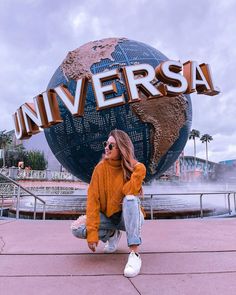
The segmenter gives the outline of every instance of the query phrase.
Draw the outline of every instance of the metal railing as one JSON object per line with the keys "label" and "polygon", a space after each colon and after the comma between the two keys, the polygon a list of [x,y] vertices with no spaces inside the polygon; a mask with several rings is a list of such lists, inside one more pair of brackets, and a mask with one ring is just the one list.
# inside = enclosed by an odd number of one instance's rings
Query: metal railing
{"label": "metal railing", "polygon": [[[159,201],[158,197],[165,196],[195,196],[199,198],[199,215],[202,219],[204,216],[204,205],[203,199],[210,196],[220,195],[226,197],[227,201],[227,212],[230,216],[232,214],[231,205],[233,195],[234,205],[234,210],[236,214],[236,192],[230,191],[225,191],[223,192],[190,192],[186,193],[182,192],[174,193],[160,193],[156,194],[152,193],[144,195],[144,198],[141,198],[141,203],[147,213],[148,211],[151,219],[154,219],[154,214],[156,210],[160,210],[160,207],[153,201]],[[86,195],[79,195],[67,196],[69,195],[56,196],[54,195],[55,198],[49,199],[47,203],[47,213],[50,214],[56,211],[57,213],[61,211],[62,215],[64,211],[71,212],[71,214],[78,212],[81,214],[85,214],[87,197]],[[51,197],[52,195],[46,193],[45,197]],[[188,208],[191,211],[191,202]]]}
{"label": "metal railing", "polygon": [[201,192],[183,193],[185,192],[177,193],[167,193],[149,194],[145,194],[144,197],[145,197],[149,196],[150,200],[150,211],[151,219],[153,219],[153,197],[158,196],[181,196],[185,195],[192,196],[194,195],[199,196],[200,208],[200,217],[203,218],[203,196],[212,195],[220,195],[227,196],[228,209],[228,213],[230,216],[232,212],[231,209],[231,202],[230,197],[233,196],[234,200],[234,209],[236,213],[236,192],[234,191],[225,191],[223,192]]}
{"label": "metal railing", "polygon": [[[17,192],[16,194],[12,194],[11,196],[16,198],[16,219],[19,219],[20,207],[20,199],[22,195],[21,192],[22,191],[26,192],[26,193],[34,198],[34,209],[33,218],[36,219],[37,200],[43,204],[43,216],[42,214],[43,220],[45,220],[46,212],[46,202],[39,197],[34,194],[12,179],[6,175],[2,174],[0,169],[0,176],[2,177],[9,182],[13,184],[17,187]],[[1,204],[1,216],[3,215],[4,205],[4,194],[1,194],[2,201]]]}
{"label": "metal railing", "polygon": [[[150,209],[150,218],[153,219],[154,217],[154,213],[155,209],[157,209],[154,205],[153,201],[158,199],[158,197],[165,196],[194,196],[199,197],[199,205],[200,217],[203,218],[204,216],[204,201],[203,203],[204,198],[211,196],[212,197],[216,195],[223,196],[227,198],[227,211],[229,215],[233,214],[231,209],[232,207],[231,201],[232,202],[231,197],[233,197],[234,205],[234,210],[236,214],[236,191],[230,191],[224,190],[226,191],[206,192],[183,192],[169,193],[171,192],[163,193],[145,193],[143,199],[141,199],[141,202],[144,203],[146,202],[146,209]],[[3,176],[10,181],[18,187],[18,191],[14,195],[17,201],[16,206],[16,218],[19,218],[20,204],[20,197],[25,197],[26,195],[20,192],[21,189],[29,194],[34,197],[35,201],[34,206],[34,219],[36,218],[37,200],[41,201],[43,205],[43,220],[45,217],[46,209],[45,211],[46,202],[37,196],[14,181],[14,180],[10,179],[6,176]],[[50,202],[47,205],[47,212],[50,213],[54,209],[62,207],[65,210],[69,208],[71,209],[75,207],[75,204],[71,204],[70,202],[60,203],[56,203],[54,204]],[[85,211],[87,196],[85,195],[73,195],[73,197],[80,197],[80,199],[76,206],[77,209],[82,212],[84,209]],[[1,215],[3,210],[3,197],[2,200],[2,204]],[[43,196],[53,196],[50,194],[46,194]],[[69,197],[67,194],[63,197]]]}

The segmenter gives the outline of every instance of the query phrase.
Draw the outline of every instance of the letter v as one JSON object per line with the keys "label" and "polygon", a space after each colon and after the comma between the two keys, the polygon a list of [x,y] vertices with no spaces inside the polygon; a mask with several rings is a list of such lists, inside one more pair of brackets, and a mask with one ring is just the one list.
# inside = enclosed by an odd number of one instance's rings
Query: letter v
{"label": "letter v", "polygon": [[84,108],[86,96],[88,79],[85,76],[84,78],[77,80],[75,95],[75,97],[69,92],[68,88],[64,85],[60,85],[54,89],[57,94],[59,97],[63,102],[72,115],[77,116],[83,116],[84,114]]}

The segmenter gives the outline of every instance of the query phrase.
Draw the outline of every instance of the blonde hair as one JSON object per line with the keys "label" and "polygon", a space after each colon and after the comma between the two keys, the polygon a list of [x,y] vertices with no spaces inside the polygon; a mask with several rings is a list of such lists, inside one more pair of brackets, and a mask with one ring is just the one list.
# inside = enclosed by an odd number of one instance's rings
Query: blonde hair
{"label": "blonde hair", "polygon": [[128,134],[123,131],[118,129],[115,129],[110,132],[109,136],[113,136],[116,141],[117,147],[119,149],[121,158],[121,164],[123,171],[125,181],[128,181],[130,178],[134,168],[133,167],[132,162],[135,158],[134,151],[134,147],[132,142]]}

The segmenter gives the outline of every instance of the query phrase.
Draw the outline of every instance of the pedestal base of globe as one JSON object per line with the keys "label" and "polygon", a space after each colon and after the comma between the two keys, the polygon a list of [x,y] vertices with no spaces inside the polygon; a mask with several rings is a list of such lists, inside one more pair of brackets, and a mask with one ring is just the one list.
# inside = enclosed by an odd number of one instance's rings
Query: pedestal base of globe
{"label": "pedestal base of globe", "polygon": [[[191,126],[192,113],[190,96],[186,95],[148,99],[140,92],[140,102],[128,103],[127,92],[123,78],[116,82],[117,91],[116,96],[124,95],[126,103],[120,106],[100,110],[96,109],[97,105],[91,82],[92,75],[102,72],[135,64],[149,64],[154,68],[164,61],[169,60],[164,55],[154,48],[143,43],[123,38],[110,38],[88,43],[69,53],[56,71],[49,83],[48,88],[54,88],[60,84],[65,84],[73,95],[75,94],[76,80],[85,77],[89,78],[83,117],[73,117],[62,101],[58,99],[59,107],[63,122],[44,130],[45,136],[52,151],[61,164],[74,175],[85,182],[89,182],[94,168],[101,158],[104,151],[103,144],[111,130],[120,129],[128,133],[134,145],[136,157],[140,162],[144,163],[147,169],[146,181],[159,177],[174,163],[182,151],[187,141]],[[107,99],[113,98],[115,94],[107,95]]]}

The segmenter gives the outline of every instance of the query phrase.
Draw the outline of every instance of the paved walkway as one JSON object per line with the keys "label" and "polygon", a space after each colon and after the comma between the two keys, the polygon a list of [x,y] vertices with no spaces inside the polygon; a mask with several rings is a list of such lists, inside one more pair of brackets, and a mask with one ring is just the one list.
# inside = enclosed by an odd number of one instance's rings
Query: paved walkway
{"label": "paved walkway", "polygon": [[127,257],[126,239],[124,233],[121,239],[119,250],[117,254],[102,254],[103,243],[100,243],[98,251],[94,254],[89,252],[85,241],[74,238],[70,233],[70,221],[52,221],[0,220],[0,295],[7,295],[82,295],[93,294],[132,295],[138,294],[183,295],[188,294],[227,295],[236,294],[236,219],[232,218],[220,219],[210,219],[169,220],[147,221],[143,228],[143,244],[140,249],[143,263],[141,274],[133,279],[128,279],[123,276],[123,270]]}

